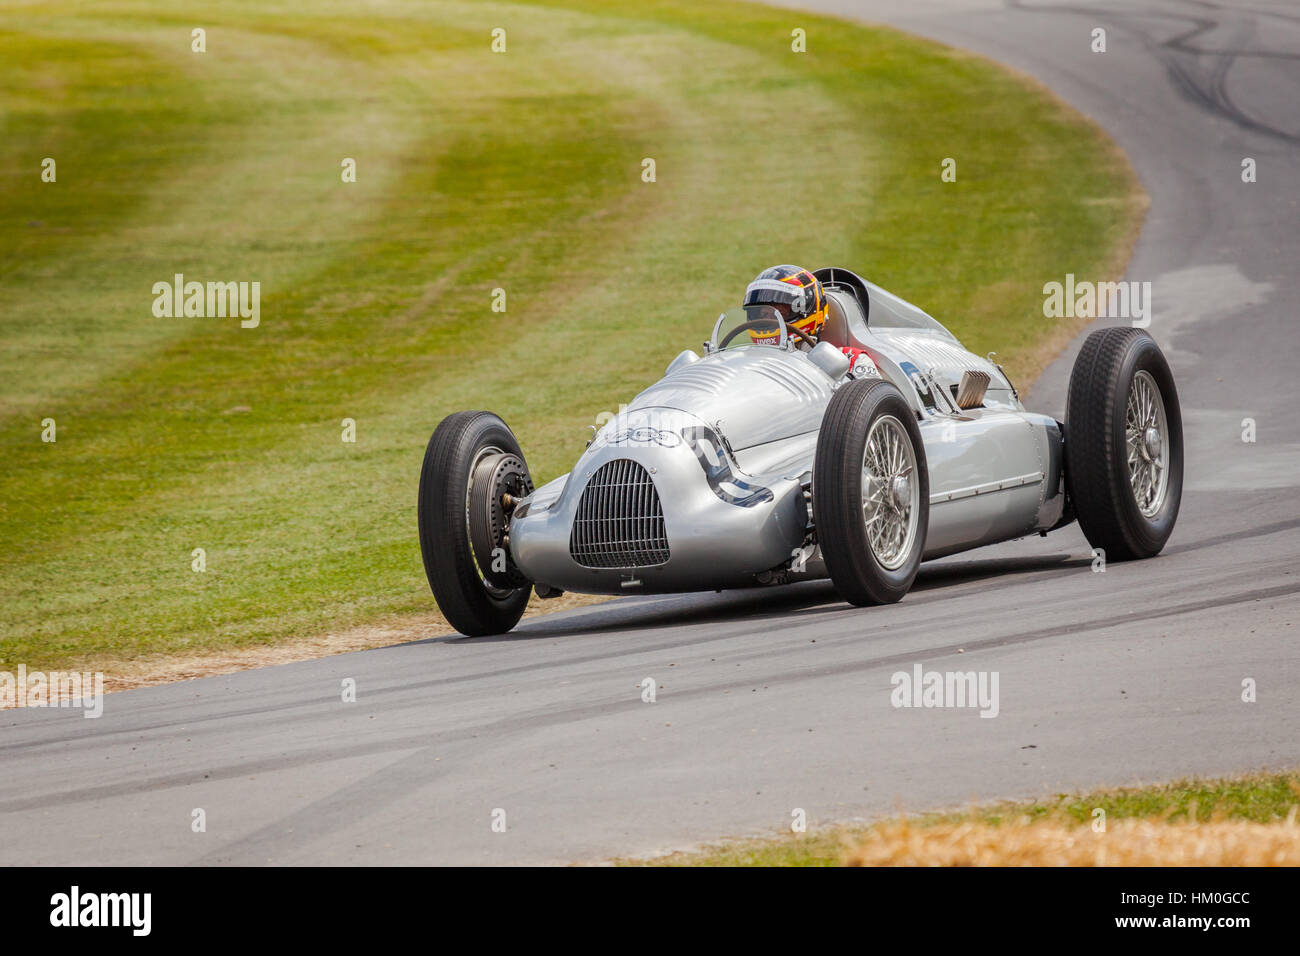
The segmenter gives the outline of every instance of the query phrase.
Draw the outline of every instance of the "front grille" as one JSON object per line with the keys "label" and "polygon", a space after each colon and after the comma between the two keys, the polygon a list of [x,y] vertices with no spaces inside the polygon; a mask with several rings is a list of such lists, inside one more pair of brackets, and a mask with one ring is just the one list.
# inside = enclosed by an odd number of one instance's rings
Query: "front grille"
{"label": "front grille", "polygon": [[616,459],[601,466],[590,479],[579,501],[570,539],[570,554],[575,562],[586,568],[639,568],[664,564],[670,557],[661,502],[649,473],[639,464],[629,459]]}

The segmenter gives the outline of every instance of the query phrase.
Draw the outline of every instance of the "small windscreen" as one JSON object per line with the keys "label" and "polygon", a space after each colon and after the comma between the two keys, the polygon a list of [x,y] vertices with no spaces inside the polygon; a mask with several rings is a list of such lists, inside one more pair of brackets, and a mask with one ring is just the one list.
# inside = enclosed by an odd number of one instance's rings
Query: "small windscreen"
{"label": "small windscreen", "polygon": [[733,308],[719,316],[710,345],[710,351],[753,345],[779,344],[786,333],[784,315],[771,305],[762,304]]}

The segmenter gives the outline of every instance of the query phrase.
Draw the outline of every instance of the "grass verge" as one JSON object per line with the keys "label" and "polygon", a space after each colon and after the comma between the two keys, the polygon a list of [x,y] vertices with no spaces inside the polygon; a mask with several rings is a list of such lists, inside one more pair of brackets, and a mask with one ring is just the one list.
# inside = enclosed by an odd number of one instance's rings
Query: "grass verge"
{"label": "grass verge", "polygon": [[622,864],[665,866],[1047,866],[1300,866],[1300,771],[1210,779],[1193,779],[1146,787],[1111,789],[1027,802],[1001,802],[962,811],[893,818],[870,824],[820,828],[806,833],[736,841],[647,860],[621,860]]}
{"label": "grass verge", "polygon": [[[492,408],[514,426],[539,481],[563,471],[581,450],[587,425],[655,379],[676,351],[698,342],[756,271],[779,261],[849,265],[935,313],[977,352],[995,348],[1013,376],[1028,379],[1070,330],[1041,318],[1041,284],[1065,273],[1118,278],[1145,202],[1127,163],[1100,131],[1033,83],[980,59],[898,33],[744,4],[657,0],[545,3],[232,1],[202,12],[207,52],[191,52],[191,20],[160,0],[116,0],[95,4],[9,2],[0,12],[0,642],[0,668],[140,670],[139,662],[231,657],[384,623],[370,637],[390,642],[403,623],[436,628],[415,534],[415,489],[423,448],[435,423],[457,408]],[[178,273],[197,281],[260,281],[261,325],[250,330],[229,319],[154,317],[152,286]],[[792,27],[807,30],[808,53],[791,52]],[[957,182],[940,181],[944,158],[957,159]],[[43,157],[57,160],[56,182],[40,179]],[[506,29],[507,52],[491,52],[493,29]],[[342,182],[343,159],[356,160],[357,182]],[[344,418],[356,421],[356,443],[341,441]],[[643,158],[656,160],[656,182],[642,181]],[[56,421],[57,442],[41,441],[44,419]],[[506,290],[506,312],[492,312],[495,288]],[[191,570],[199,547],[207,570]]]}

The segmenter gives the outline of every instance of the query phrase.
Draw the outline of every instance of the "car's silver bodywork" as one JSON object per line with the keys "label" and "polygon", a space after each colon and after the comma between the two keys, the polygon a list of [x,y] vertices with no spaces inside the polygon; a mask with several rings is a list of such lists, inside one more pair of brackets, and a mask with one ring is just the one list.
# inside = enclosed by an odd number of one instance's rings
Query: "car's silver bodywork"
{"label": "car's silver bodywork", "polygon": [[[527,579],[551,589],[596,593],[694,591],[760,585],[824,577],[809,502],[814,456],[824,410],[848,368],[839,346],[863,349],[871,359],[851,372],[883,376],[899,388],[917,415],[929,475],[930,511],[923,556],[929,559],[1049,529],[1066,522],[1061,425],[1051,417],[1027,412],[999,366],[964,349],[950,333],[921,310],[842,269],[826,284],[831,316],[820,338],[835,347],[814,352],[762,345],[679,355],[661,380],[644,391],[598,432],[571,472],[539,488],[516,508],[509,529],[510,554]],[[966,372],[987,374],[989,384],[978,407],[960,409],[955,398]]]}

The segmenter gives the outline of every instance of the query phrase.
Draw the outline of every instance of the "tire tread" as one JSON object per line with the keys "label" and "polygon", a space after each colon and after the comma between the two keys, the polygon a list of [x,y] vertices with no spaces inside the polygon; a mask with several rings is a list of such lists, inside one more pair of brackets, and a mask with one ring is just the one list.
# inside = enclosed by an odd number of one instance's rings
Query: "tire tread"
{"label": "tire tread", "polygon": [[530,588],[521,588],[502,601],[494,599],[482,587],[464,523],[464,477],[457,487],[447,487],[448,476],[464,475],[484,436],[499,427],[511,452],[522,454],[511,432],[497,416],[481,411],[464,411],[451,414],[438,426],[429,442],[422,467],[417,512],[420,547],[426,575],[439,608],[450,624],[463,634],[474,636],[502,633],[513,627],[523,612]]}
{"label": "tire tread", "polygon": [[[1146,349],[1160,352],[1148,333],[1138,328],[1118,326],[1095,330],[1085,340],[1072,370],[1067,397],[1065,452],[1067,483],[1080,526],[1092,547],[1104,550],[1107,560],[1130,560],[1156,554],[1164,544],[1145,523],[1133,504],[1126,457],[1120,457],[1124,447],[1114,439],[1126,416],[1129,381],[1134,373],[1134,354]],[[1177,442],[1176,459],[1172,454],[1169,493],[1175,496],[1172,506],[1176,516],[1177,496],[1181,491],[1181,418],[1167,365],[1161,355],[1155,371],[1169,380],[1160,384],[1171,434],[1166,439]]]}

